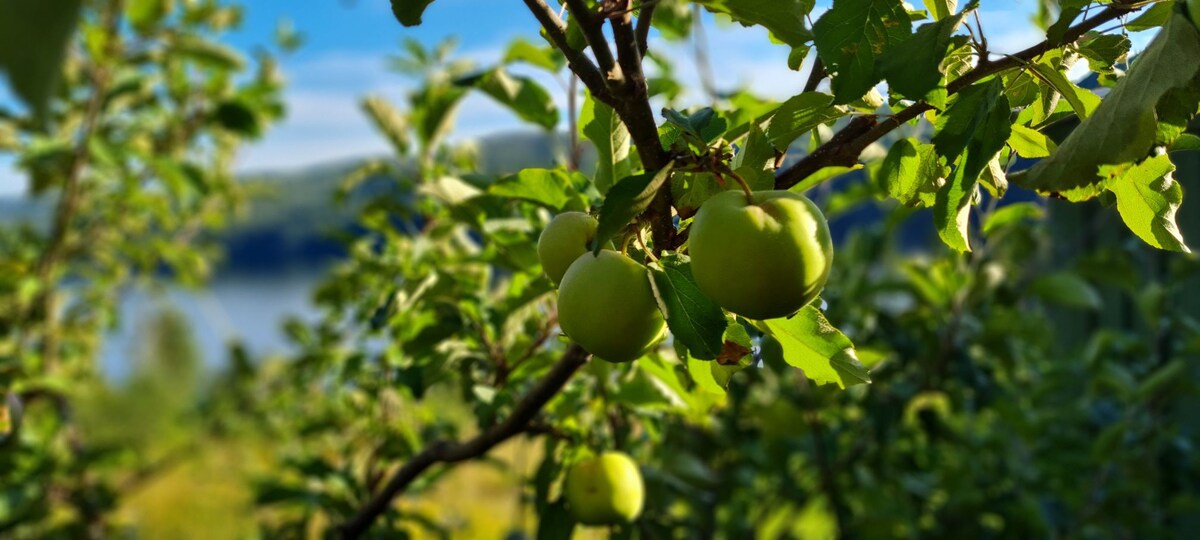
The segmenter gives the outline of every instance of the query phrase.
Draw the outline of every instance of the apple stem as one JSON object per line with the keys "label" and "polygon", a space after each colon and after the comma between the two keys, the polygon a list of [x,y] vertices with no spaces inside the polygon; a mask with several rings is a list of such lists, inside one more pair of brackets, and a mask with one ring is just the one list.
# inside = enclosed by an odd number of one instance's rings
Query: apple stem
{"label": "apple stem", "polygon": [[[620,244],[618,247],[619,251],[622,255],[627,255],[629,245],[635,237],[635,232],[632,230],[627,230],[621,239]],[[640,233],[640,229],[636,230]]]}
{"label": "apple stem", "polygon": [[658,257],[649,249],[647,245],[643,236],[642,230],[639,228],[636,235],[636,239],[642,250],[649,260],[651,260],[655,262],[659,261]]}
{"label": "apple stem", "polygon": [[737,173],[727,168],[724,172],[733,178],[740,186],[745,193],[749,204],[753,204],[753,192],[746,180]]}

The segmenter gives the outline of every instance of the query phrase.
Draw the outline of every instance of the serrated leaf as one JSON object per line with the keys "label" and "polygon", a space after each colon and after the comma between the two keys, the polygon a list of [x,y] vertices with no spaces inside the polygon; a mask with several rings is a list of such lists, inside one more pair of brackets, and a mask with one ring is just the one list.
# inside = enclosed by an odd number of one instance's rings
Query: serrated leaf
{"label": "serrated leaf", "polygon": [[413,27],[421,24],[423,15],[425,10],[434,0],[391,0],[391,6],[394,17],[405,27]]}
{"label": "serrated leaf", "polygon": [[1118,211],[1128,228],[1149,245],[1171,251],[1190,252],[1175,221],[1175,217],[1183,197],[1182,188],[1172,175],[1175,168],[1166,154],[1148,159],[1139,165],[1127,169],[1119,176],[1107,183],[1107,188],[1116,196]]}
{"label": "serrated leaf", "polygon": [[1018,124],[1011,127],[1011,133],[1007,142],[1020,157],[1027,158],[1040,158],[1049,156],[1057,147],[1051,139],[1042,133],[1022,125]]}
{"label": "serrated leaf", "polygon": [[924,0],[924,4],[934,20],[940,20],[951,16],[957,10],[957,0]]}
{"label": "serrated leaf", "polygon": [[767,129],[767,135],[777,151],[786,151],[793,141],[820,125],[844,116],[847,112],[846,107],[833,105],[833,96],[818,92],[806,92],[793,97],[784,102],[775,112]]}
{"label": "serrated leaf", "polygon": [[841,332],[831,325],[816,306],[808,305],[791,318],[762,321],[762,326],[781,344],[784,360],[790,365],[802,369],[808,378],[820,384],[835,383],[841,388],[871,382],[869,374],[857,359],[852,342]]}
{"label": "serrated leaf", "polygon": [[1156,139],[1158,124],[1154,109],[1161,98],[1172,89],[1193,84],[1200,69],[1200,31],[1181,16],[1175,16],[1139,57],[1128,73],[1106,97],[1094,113],[1077,127],[1051,156],[1034,165],[1025,175],[1013,177],[1021,185],[1043,192],[1058,192],[1074,202],[1099,195],[1102,179],[1098,174],[1100,166],[1136,162],[1148,154]]}
{"label": "serrated leaf", "polygon": [[1174,10],[1174,2],[1161,2],[1155,4],[1125,25],[1125,30],[1132,32],[1137,32],[1157,28],[1164,26],[1171,17]]}
{"label": "serrated leaf", "polygon": [[658,190],[670,177],[674,167],[673,160],[662,169],[652,173],[648,172],[628,177],[618,182],[609,192],[601,208],[593,252],[598,254],[603,245],[610,240],[635,218],[648,208]]}
{"label": "serrated leaf", "polygon": [[1079,53],[1089,61],[1089,67],[1094,71],[1111,71],[1116,63],[1124,59],[1131,47],[1131,42],[1127,36],[1118,34],[1100,34],[1092,32],[1088,34],[1081,42],[1079,46]]}
{"label": "serrated leaf", "polygon": [[657,299],[672,335],[686,346],[693,357],[703,360],[715,359],[722,349],[724,341],[723,336],[727,323],[722,308],[701,292],[692,275],[689,259],[684,255],[670,254],[659,261],[661,269],[650,266]]}
{"label": "serrated leaf", "polygon": [[997,78],[990,82],[977,84],[960,92],[955,102],[938,119],[933,142],[939,154],[957,162],[955,169],[945,186],[938,192],[934,207],[934,219],[940,236],[947,245],[959,251],[970,251],[967,232],[970,202],[975,193],[980,174],[990,161],[1004,146],[1010,132],[1009,116],[1010,108],[1003,91],[1003,82]]}
{"label": "serrated leaf", "polygon": [[664,108],[662,112],[664,117],[669,124],[679,128],[681,134],[690,139],[700,147],[706,146],[724,134],[727,124],[725,120],[719,117],[712,108],[705,107],[698,110],[694,113],[685,114],[670,108]]}
{"label": "serrated leaf", "polygon": [[559,122],[559,112],[550,94],[540,85],[528,77],[512,75],[502,68],[498,67],[479,75],[461,79],[455,84],[476,88],[517,114],[521,119],[538,125],[546,129],[551,129]]}
{"label": "serrated leaf", "polygon": [[79,19],[81,0],[0,0],[0,72],[7,75],[8,83],[14,93],[32,109],[38,117],[43,115],[61,76],[64,56]]}
{"label": "serrated leaf", "polygon": [[814,25],[815,42],[819,56],[833,76],[831,84],[837,104],[848,103],[861,97],[883,78],[877,68],[877,60],[891,47],[909,38],[911,34],[911,21],[901,0],[834,0],[831,8],[822,15]]}
{"label": "serrated leaf", "polygon": [[922,188],[936,181],[940,177],[942,168],[937,160],[936,150],[933,145],[925,144],[906,138],[897,141],[892,145],[879,170],[880,180],[888,195],[896,199],[902,204],[911,206],[919,203],[919,194]]}
{"label": "serrated leaf", "polygon": [[1008,183],[1006,171],[1000,162],[1000,156],[998,155],[990,159],[980,175],[979,180],[981,185],[995,198],[1003,198],[1007,191],[1008,187]]}
{"label": "serrated leaf", "polygon": [[632,173],[629,159],[631,150],[631,139],[628,130],[612,108],[597,101],[588,93],[582,108],[579,123],[583,135],[593,143],[597,153],[597,168],[593,182],[599,192],[603,195],[620,179],[628,176]]}
{"label": "serrated leaf", "polygon": [[937,22],[922,25],[912,37],[888,49],[880,58],[879,69],[882,76],[888,81],[889,90],[910,99],[919,100],[941,84],[944,74],[942,65],[948,51],[953,43],[952,36],[966,15],[978,6],[978,0],[973,0],[962,12],[950,17],[939,18]]}
{"label": "serrated leaf", "polygon": [[560,210],[569,202],[574,191],[571,186],[570,179],[565,171],[531,168],[506,177],[489,187],[489,192],[494,195],[521,199],[531,201],[548,207],[554,210]]}
{"label": "serrated leaf", "polygon": [[1063,73],[1048,65],[1040,63],[1032,66],[1033,71],[1036,75],[1062,95],[1080,119],[1087,119],[1099,105],[1102,100],[1093,93],[1079,87],[1070,81]]}
{"label": "serrated leaf", "polygon": [[765,28],[778,40],[794,48],[802,48],[814,38],[805,22],[805,18],[813,8],[815,0],[695,0],[711,12],[727,14],[734,20],[745,26],[759,25]]}

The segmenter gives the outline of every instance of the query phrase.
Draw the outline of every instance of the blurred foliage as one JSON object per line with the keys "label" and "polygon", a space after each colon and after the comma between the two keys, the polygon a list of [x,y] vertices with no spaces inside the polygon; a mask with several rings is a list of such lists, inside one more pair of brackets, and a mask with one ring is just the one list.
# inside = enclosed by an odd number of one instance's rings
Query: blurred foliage
{"label": "blurred foliage", "polygon": [[[234,153],[246,139],[258,136],[282,114],[281,80],[273,59],[264,53],[251,62],[219,41],[241,21],[240,8],[213,0],[124,1],[85,1],[77,21],[69,10],[0,14],[6,24],[39,31],[36,36],[6,33],[3,63],[28,107],[0,110],[1,151],[12,152],[29,182],[29,194],[53,201],[48,223],[13,223],[0,228],[0,390],[24,412],[19,431],[0,453],[0,537],[98,538],[116,534],[111,517],[124,486],[152,470],[171,437],[187,438],[175,430],[195,407],[200,372],[183,338],[182,320],[166,317],[156,332],[164,340],[150,345],[129,388],[111,389],[97,378],[94,362],[102,335],[118,324],[117,300],[129,285],[165,277],[190,287],[204,282],[216,257],[207,232],[226,225],[245,205],[244,193],[231,171]],[[55,35],[42,35],[48,17],[62,18],[53,25],[78,28],[68,35],[62,62],[53,62]],[[32,62],[40,66],[37,74],[19,71]],[[35,4],[7,1],[2,8]]]}

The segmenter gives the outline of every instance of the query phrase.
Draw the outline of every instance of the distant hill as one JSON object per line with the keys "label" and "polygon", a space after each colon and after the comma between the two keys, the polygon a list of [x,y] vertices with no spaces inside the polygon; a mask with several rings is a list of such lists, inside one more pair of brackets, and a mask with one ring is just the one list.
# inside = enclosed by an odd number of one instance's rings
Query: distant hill
{"label": "distant hill", "polygon": [[[344,247],[338,237],[355,231],[355,217],[365,202],[396,187],[387,178],[368,178],[358,184],[342,204],[334,203],[334,197],[345,175],[371,158],[365,157],[321,165],[290,173],[269,173],[250,175],[245,180],[268,193],[253,202],[248,217],[220,235],[227,256],[222,271],[271,273],[287,268],[305,268],[321,266],[344,255]],[[548,167],[560,161],[569,144],[566,134],[554,136],[541,132],[516,132],[493,135],[475,141],[481,173],[493,175],[509,174],[530,167]],[[583,166],[594,167],[594,152],[587,147]]]}
{"label": "distant hill", "polygon": [[[322,266],[344,255],[344,247],[337,237],[353,231],[356,216],[365,201],[395,187],[385,178],[368,178],[358,185],[343,204],[334,203],[334,197],[345,175],[373,157],[365,156],[315,166],[292,172],[267,172],[248,174],[243,178],[259,196],[254,197],[246,217],[218,235],[218,239],[224,246],[226,255],[220,271],[231,273],[265,273]],[[551,135],[541,132],[513,132],[484,137],[474,142],[479,157],[480,173],[499,175],[512,173],[528,167],[548,167],[560,161],[570,142],[565,134]],[[47,226],[55,198],[0,197],[0,224],[23,222],[39,227]],[[585,153],[585,166],[594,167],[594,154],[589,148]]]}

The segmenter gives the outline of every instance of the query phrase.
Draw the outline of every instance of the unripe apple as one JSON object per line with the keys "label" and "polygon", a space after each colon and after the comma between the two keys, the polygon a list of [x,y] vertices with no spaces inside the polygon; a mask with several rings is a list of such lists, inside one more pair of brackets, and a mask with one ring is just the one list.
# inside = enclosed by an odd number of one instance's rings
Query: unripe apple
{"label": "unripe apple", "polygon": [[559,324],[564,333],[587,351],[604,360],[612,362],[623,362],[638,359],[662,334],[665,324],[650,286],[648,269],[623,254],[606,250],[595,256],[589,253],[579,257],[566,272],[559,287],[558,310]]}
{"label": "unripe apple", "polygon": [[786,191],[756,191],[749,199],[743,191],[732,190],[715,195],[702,204],[691,227],[689,246],[693,275],[701,291],[725,309],[750,319],[769,319],[787,316],[801,309],[818,295],[826,282],[831,268],[833,250],[827,222],[818,208],[804,196]]}
{"label": "unripe apple", "polygon": [[565,212],[554,217],[540,235],[537,248],[539,259],[546,274],[554,284],[558,284],[569,267],[574,261],[589,250],[596,233],[598,222],[594,217],[582,212]]}
{"label": "unripe apple", "polygon": [[644,501],[644,483],[637,464],[627,455],[619,452],[605,452],[597,456],[577,463],[567,470],[564,488],[564,493],[569,510],[578,522],[587,525],[612,525],[629,523],[635,520],[641,512]]}

